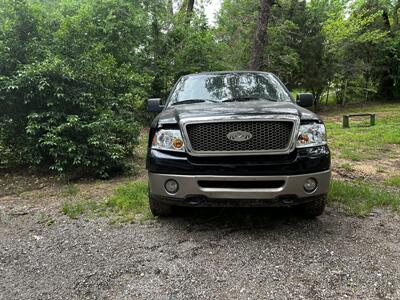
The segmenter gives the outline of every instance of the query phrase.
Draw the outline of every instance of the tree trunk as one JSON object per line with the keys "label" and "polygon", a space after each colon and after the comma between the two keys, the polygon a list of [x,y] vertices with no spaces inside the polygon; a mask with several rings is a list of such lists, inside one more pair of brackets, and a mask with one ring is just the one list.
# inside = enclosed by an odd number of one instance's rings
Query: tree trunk
{"label": "tree trunk", "polygon": [[327,88],[327,92],[325,104],[328,105],[329,96],[330,90],[330,83],[328,82]]}
{"label": "tree trunk", "polygon": [[346,78],[344,90],[343,92],[343,96],[342,105],[344,107],[346,103],[347,91],[348,84],[348,80]]}
{"label": "tree trunk", "polygon": [[185,22],[188,26],[190,23],[194,8],[195,0],[184,0],[180,9],[180,12],[185,14],[186,15],[185,18],[186,21]]}
{"label": "tree trunk", "polygon": [[185,14],[189,15],[193,12],[194,8],[195,0],[183,0],[180,7],[179,11],[182,13],[187,13]]}
{"label": "tree trunk", "polygon": [[314,110],[316,113],[319,109],[319,105],[321,98],[322,92],[323,91],[319,89],[317,90],[312,89],[312,90],[314,97]]}
{"label": "tree trunk", "polygon": [[391,27],[388,13],[385,9],[382,14],[384,26],[387,31],[390,31],[391,29]]}
{"label": "tree trunk", "polygon": [[366,91],[365,100],[365,105],[369,100],[369,90],[370,78],[369,71],[365,76],[366,83],[365,84],[365,93]]}
{"label": "tree trunk", "polygon": [[[160,69],[160,62],[162,54],[160,35],[161,34],[160,27],[157,17],[157,12],[155,7],[153,7],[152,14],[152,21],[151,25],[153,40],[154,47],[153,48],[154,61],[153,64],[153,69],[156,75],[155,76],[152,83],[152,91],[156,91],[160,94],[163,89],[163,80],[160,75],[161,74]],[[159,97],[161,95],[154,95],[155,97]]]}
{"label": "tree trunk", "polygon": [[[388,52],[386,59],[388,62],[382,65],[383,70],[380,75],[378,86],[378,95],[384,100],[388,99],[389,100],[393,99],[394,93],[395,81],[392,74],[394,74],[393,63],[395,60],[393,53]],[[395,27],[398,26],[398,20],[394,19],[394,23],[392,29],[391,27],[388,12],[384,10],[383,14],[383,18],[385,27],[389,34],[393,37],[395,34]],[[400,5],[400,0],[398,0],[394,8],[397,18],[397,10],[399,9],[398,5]]]}
{"label": "tree trunk", "polygon": [[195,0],[188,0],[187,9],[187,13],[188,15],[192,13],[193,12],[194,4]]}
{"label": "tree trunk", "polygon": [[399,21],[398,12],[400,8],[400,0],[398,0],[394,7],[393,14],[393,31],[395,32],[399,30]]}
{"label": "tree trunk", "polygon": [[171,16],[175,15],[174,14],[173,7],[173,0],[168,0],[168,10]]}
{"label": "tree trunk", "polygon": [[249,69],[254,70],[258,70],[262,67],[263,61],[263,56],[264,48],[266,43],[266,39],[267,27],[270,14],[271,7],[274,3],[273,0],[260,0],[260,9],[255,32],[249,65]]}
{"label": "tree trunk", "polygon": [[290,7],[288,13],[288,20],[292,20],[293,17],[295,13],[296,8],[298,1],[296,0],[291,0],[290,5]]}

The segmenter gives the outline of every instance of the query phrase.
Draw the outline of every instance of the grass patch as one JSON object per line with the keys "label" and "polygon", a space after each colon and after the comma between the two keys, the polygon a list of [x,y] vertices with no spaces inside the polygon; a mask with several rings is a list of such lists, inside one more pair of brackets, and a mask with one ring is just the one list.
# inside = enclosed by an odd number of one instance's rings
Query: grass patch
{"label": "grass patch", "polygon": [[51,216],[46,214],[42,212],[41,212],[36,215],[36,223],[44,225],[49,226],[55,223],[55,221]]}
{"label": "grass patch", "polygon": [[100,203],[99,205],[96,201],[90,200],[81,200],[76,202],[76,201],[72,202],[72,201],[65,202],[63,203],[61,211],[66,215],[72,219],[76,219],[82,214],[87,211],[95,211],[99,209],[100,207]]}
{"label": "grass patch", "polygon": [[138,213],[145,211],[148,207],[148,187],[146,182],[142,181],[135,181],[121,186],[116,189],[113,196],[112,196],[105,201],[106,205],[114,210],[122,212],[134,211]]}
{"label": "grass patch", "polygon": [[[336,120],[328,119],[326,122],[330,147],[331,147],[334,156],[337,156],[355,161],[372,160],[381,158],[383,153],[390,154],[390,147],[393,145],[400,145],[400,130],[398,130],[400,123],[400,105],[395,106],[391,104],[389,105],[374,106],[364,109],[360,108],[355,110],[360,112],[367,111],[377,113],[376,125],[371,127],[352,126],[352,122],[350,128],[342,129],[341,116],[340,114]],[[350,109],[342,114],[351,112]]]}
{"label": "grass patch", "polygon": [[400,176],[395,176],[393,177],[392,177],[388,179],[386,179],[384,183],[388,185],[393,186],[400,187]]}
{"label": "grass patch", "polygon": [[79,189],[76,185],[72,184],[68,184],[67,187],[64,188],[62,192],[62,195],[67,197],[70,196],[75,196],[79,193]]}
{"label": "grass patch", "polygon": [[378,167],[376,171],[378,173],[386,173],[386,170],[384,168],[380,167]]}
{"label": "grass patch", "polygon": [[353,169],[352,165],[349,163],[344,163],[340,165],[340,168],[345,170],[348,171],[352,171]]}
{"label": "grass patch", "polygon": [[366,183],[360,182],[351,183],[343,181],[332,180],[328,200],[331,203],[337,203],[345,211],[350,214],[363,217],[369,214],[374,207],[390,207],[395,210],[399,209],[400,201],[400,192],[388,191],[380,187]]}
{"label": "grass patch", "polygon": [[99,202],[94,201],[89,199],[85,200],[64,202],[62,208],[62,212],[70,218],[75,219],[82,215],[88,216],[92,214],[99,216],[110,217],[110,223],[119,223],[132,222],[137,219],[142,220],[148,219],[152,217],[149,209],[147,191],[148,189],[146,181],[134,181],[120,186],[115,190],[113,195]]}

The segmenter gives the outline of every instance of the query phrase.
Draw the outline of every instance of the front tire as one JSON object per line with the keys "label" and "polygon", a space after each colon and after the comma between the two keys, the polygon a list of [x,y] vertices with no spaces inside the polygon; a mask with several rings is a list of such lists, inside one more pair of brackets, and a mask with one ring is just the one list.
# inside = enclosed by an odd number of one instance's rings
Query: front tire
{"label": "front tire", "polygon": [[313,219],[323,214],[326,204],[326,195],[324,195],[310,202],[302,204],[297,207],[296,208],[300,216],[307,219]]}
{"label": "front tire", "polygon": [[161,217],[168,217],[173,215],[173,206],[172,206],[161,201],[157,200],[150,196],[149,197],[149,202],[150,210],[154,216]]}

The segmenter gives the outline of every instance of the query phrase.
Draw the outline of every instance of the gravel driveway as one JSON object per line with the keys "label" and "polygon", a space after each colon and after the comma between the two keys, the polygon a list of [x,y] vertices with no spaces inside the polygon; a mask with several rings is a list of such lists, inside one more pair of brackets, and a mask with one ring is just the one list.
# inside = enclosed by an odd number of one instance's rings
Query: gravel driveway
{"label": "gravel driveway", "polygon": [[373,215],[364,219],[349,217],[330,209],[317,220],[307,221],[296,218],[287,210],[187,210],[184,215],[173,219],[147,221],[142,224],[133,224],[116,226],[110,225],[104,220],[71,220],[59,214],[53,225],[45,226],[37,223],[31,215],[10,215],[4,208],[0,213],[0,299],[187,299],[325,299],[329,298],[374,299],[379,298],[400,299],[400,216],[379,210]]}

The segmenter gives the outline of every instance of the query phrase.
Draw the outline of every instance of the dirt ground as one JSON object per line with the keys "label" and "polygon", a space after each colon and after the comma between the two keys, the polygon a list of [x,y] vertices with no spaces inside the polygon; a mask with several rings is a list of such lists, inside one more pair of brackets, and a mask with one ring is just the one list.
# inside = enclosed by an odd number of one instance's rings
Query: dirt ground
{"label": "dirt ground", "polygon": [[[183,210],[177,218],[146,221],[142,223],[110,225],[107,219],[71,220],[59,211],[65,187],[65,183],[55,178],[2,174],[0,185],[0,299],[261,299],[378,299],[400,299],[400,216],[385,210],[376,210],[368,217],[363,219],[347,216],[330,207],[322,217],[312,221],[300,220],[288,209],[267,209],[247,210],[239,209]],[[93,199],[99,199],[112,192],[115,187],[130,178],[118,178],[110,181],[86,181],[75,184]]]}

